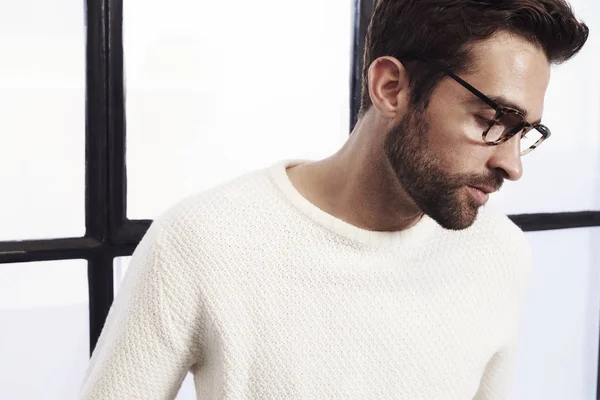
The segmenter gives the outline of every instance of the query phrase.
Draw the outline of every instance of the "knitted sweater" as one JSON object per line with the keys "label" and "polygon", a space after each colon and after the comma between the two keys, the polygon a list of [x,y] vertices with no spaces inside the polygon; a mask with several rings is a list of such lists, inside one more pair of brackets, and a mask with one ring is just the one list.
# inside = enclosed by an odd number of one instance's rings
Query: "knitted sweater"
{"label": "knitted sweater", "polygon": [[316,399],[495,400],[508,398],[519,315],[530,272],[531,255],[524,233],[506,217],[483,207],[472,227],[461,231],[447,231],[426,215],[410,229],[394,232],[369,231],[353,226],[319,209],[300,194],[290,181],[285,169],[304,160],[286,160],[253,171],[180,201],[155,220],[135,251],[119,293],[112,306],[82,386],[82,399],[174,399],[187,372],[192,371],[198,399]]}

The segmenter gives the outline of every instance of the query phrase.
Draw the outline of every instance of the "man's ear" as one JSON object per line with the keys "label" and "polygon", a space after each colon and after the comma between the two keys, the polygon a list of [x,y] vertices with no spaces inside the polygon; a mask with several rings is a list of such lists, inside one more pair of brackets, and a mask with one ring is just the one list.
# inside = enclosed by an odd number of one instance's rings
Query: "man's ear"
{"label": "man's ear", "polygon": [[400,115],[405,113],[409,102],[409,87],[408,74],[402,63],[394,57],[385,56],[377,59],[370,65],[368,72],[368,84],[369,94],[373,105],[380,113],[384,118],[395,119]]}

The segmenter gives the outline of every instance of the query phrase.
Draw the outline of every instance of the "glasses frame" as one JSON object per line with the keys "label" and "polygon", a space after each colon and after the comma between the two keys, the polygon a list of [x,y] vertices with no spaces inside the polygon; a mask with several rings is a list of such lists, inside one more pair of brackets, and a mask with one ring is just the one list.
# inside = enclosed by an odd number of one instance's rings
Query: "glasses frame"
{"label": "glasses frame", "polygon": [[[532,129],[536,129],[543,136],[527,149],[521,151],[520,156],[526,155],[541,145],[545,140],[551,136],[551,132],[548,127],[540,123],[530,123],[526,121],[524,115],[519,111],[510,107],[503,106],[494,101],[477,89],[444,66],[439,63],[432,60],[422,59],[434,65],[443,72],[495,110],[496,114],[482,134],[482,138],[487,145],[494,146],[509,140],[515,135],[520,133],[522,137]],[[492,127],[500,122],[500,118],[507,114],[513,114],[521,119],[521,123],[517,126],[521,128],[513,133],[505,134],[495,141],[490,141],[486,140],[488,134]]]}

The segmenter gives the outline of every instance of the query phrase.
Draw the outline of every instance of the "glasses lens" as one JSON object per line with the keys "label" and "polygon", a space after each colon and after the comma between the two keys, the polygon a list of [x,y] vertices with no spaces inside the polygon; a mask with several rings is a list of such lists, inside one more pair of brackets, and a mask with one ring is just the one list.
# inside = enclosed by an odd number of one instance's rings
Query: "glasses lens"
{"label": "glasses lens", "polygon": [[522,135],[521,142],[521,152],[528,152],[532,150],[543,141],[544,137],[542,133],[538,130],[532,128],[524,131],[524,135]]}
{"label": "glasses lens", "polygon": [[512,110],[506,109],[501,116],[496,118],[495,124],[491,126],[485,138],[486,142],[494,144],[500,143],[518,133],[522,131],[526,124],[521,114]]}
{"label": "glasses lens", "polygon": [[549,134],[546,127],[540,124],[534,126],[527,126],[526,122],[520,113],[509,109],[505,109],[503,114],[496,119],[496,123],[491,126],[485,138],[486,142],[493,144],[498,144],[512,137],[516,134],[520,134],[521,138],[521,155],[527,154],[540,145]]}

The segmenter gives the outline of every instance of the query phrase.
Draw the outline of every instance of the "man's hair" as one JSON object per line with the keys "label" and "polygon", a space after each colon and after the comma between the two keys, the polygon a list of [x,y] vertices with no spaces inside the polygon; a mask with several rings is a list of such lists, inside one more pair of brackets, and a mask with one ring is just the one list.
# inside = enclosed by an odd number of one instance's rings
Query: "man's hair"
{"label": "man's hair", "polygon": [[570,59],[582,48],[588,37],[589,29],[584,23],[576,19],[570,6],[565,0],[379,0],[368,28],[365,42],[360,117],[372,106],[368,88],[368,70],[373,61],[382,56],[391,56],[402,61],[409,75],[412,104],[426,109],[430,95],[445,74],[429,63],[414,60],[419,57],[437,61],[457,73],[471,71],[473,64],[470,49],[474,43],[487,39],[499,32],[506,32],[517,35],[542,49],[551,64],[558,64]]}

